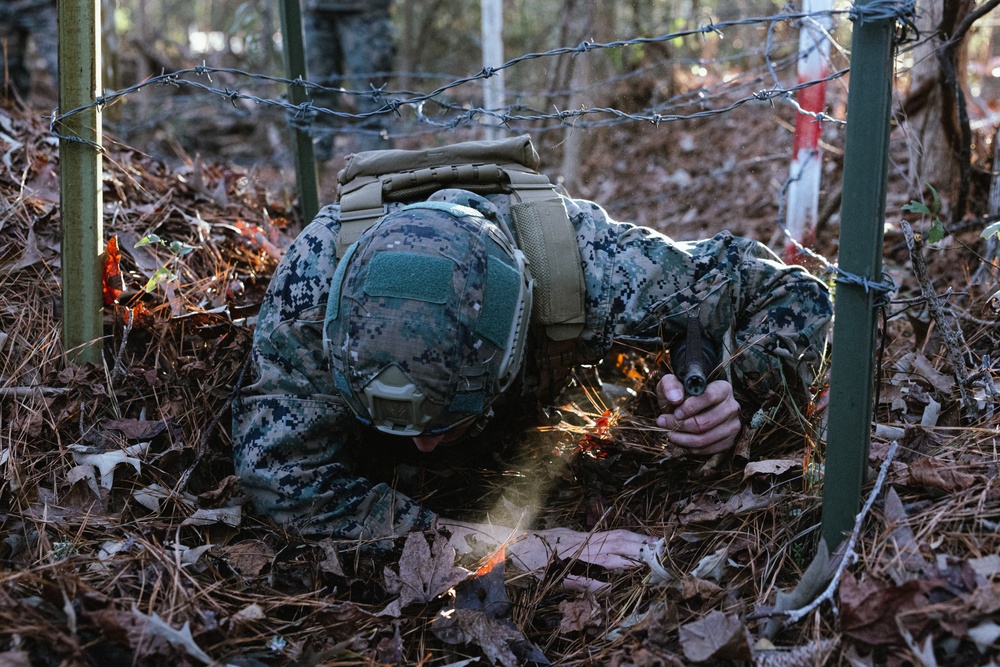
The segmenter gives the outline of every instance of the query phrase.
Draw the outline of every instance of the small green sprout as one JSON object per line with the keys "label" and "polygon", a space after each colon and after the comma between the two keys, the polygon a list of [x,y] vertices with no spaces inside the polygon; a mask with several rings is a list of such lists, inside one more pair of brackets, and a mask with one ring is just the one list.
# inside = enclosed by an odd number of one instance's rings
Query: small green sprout
{"label": "small green sprout", "polygon": [[941,201],[938,193],[934,187],[927,183],[933,197],[933,202],[930,208],[925,204],[912,199],[909,204],[902,206],[902,210],[929,216],[932,218],[932,224],[929,230],[927,239],[929,243],[935,243],[943,239],[945,232],[942,222],[939,216],[941,209]]}
{"label": "small green sprout", "polygon": [[161,283],[178,279],[178,275],[169,269],[170,263],[176,263],[179,258],[201,248],[201,246],[193,246],[176,240],[168,242],[162,239],[157,234],[150,234],[141,238],[134,244],[134,248],[155,244],[164,246],[173,256],[164,266],[157,268],[144,287],[145,292],[150,293]]}

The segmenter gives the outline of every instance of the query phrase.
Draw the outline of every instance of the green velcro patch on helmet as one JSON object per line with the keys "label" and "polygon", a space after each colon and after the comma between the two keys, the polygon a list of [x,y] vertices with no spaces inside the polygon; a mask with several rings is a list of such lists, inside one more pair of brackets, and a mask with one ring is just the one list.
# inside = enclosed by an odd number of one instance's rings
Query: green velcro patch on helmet
{"label": "green velcro patch on helmet", "polygon": [[371,259],[364,285],[364,291],[368,296],[410,299],[439,304],[445,304],[454,290],[452,283],[455,265],[451,259],[416,253],[386,251],[376,253]]}
{"label": "green velcro patch on helmet", "polygon": [[327,310],[327,319],[336,319],[339,315],[341,290],[346,270],[353,255],[357,247],[357,243],[350,245],[343,256],[338,262],[331,284],[330,295],[328,299]]}
{"label": "green velcro patch on helmet", "polygon": [[460,392],[456,394],[449,408],[451,412],[475,414],[481,413],[485,408],[485,399],[484,392]]}
{"label": "green velcro patch on helmet", "polygon": [[475,331],[501,349],[506,348],[511,333],[513,321],[517,315],[518,300],[521,277],[518,270],[492,254],[487,259],[487,277],[482,308]]}

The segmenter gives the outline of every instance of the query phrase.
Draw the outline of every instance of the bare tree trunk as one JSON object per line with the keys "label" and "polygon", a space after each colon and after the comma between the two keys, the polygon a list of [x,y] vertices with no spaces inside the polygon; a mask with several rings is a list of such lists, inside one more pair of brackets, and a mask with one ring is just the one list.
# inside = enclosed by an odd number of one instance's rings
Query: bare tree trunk
{"label": "bare tree trunk", "polygon": [[[571,57],[568,65],[569,71],[568,82],[571,93],[568,100],[568,108],[577,109],[587,106],[594,106],[601,101],[593,98],[599,92],[592,89],[592,81],[603,79],[606,73],[604,54],[600,52],[590,52]],[[616,3],[584,3],[567,26],[567,31],[577,43],[584,40],[609,41],[615,38]],[[579,168],[584,157],[583,144],[588,135],[585,129],[569,127],[564,134],[561,174],[563,185],[571,194],[578,190],[580,183]]]}
{"label": "bare tree trunk", "polygon": [[940,68],[936,53],[941,44],[939,29],[944,5],[938,0],[920,0],[918,11],[917,26],[923,39],[913,50],[914,64],[910,72],[910,81],[908,95],[904,109],[911,132],[907,145],[910,154],[908,178],[912,189],[921,190],[925,183],[930,183],[949,201],[955,174],[954,161],[951,157],[951,148],[946,141],[942,141],[942,91],[940,83]]}
{"label": "bare tree trunk", "polygon": [[914,50],[914,66],[911,72],[910,88],[904,108],[911,132],[908,143],[910,153],[909,176],[911,187],[920,191],[926,183],[934,186],[940,193],[947,209],[964,211],[965,201],[959,201],[961,168],[961,128],[959,114],[960,96],[964,94],[966,77],[967,45],[963,42],[945,50],[944,46],[973,6],[971,0],[920,0],[918,10],[917,25],[923,40]]}

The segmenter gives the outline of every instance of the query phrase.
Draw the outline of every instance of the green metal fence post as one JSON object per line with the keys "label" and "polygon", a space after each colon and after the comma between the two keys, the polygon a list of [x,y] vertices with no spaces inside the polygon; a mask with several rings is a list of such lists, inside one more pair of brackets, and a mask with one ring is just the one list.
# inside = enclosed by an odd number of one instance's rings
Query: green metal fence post
{"label": "green metal fence post", "polygon": [[[62,228],[61,264],[63,311],[63,346],[69,360],[78,363],[101,363],[103,325],[102,259],[103,255],[102,194],[102,155],[99,149],[102,139],[102,122],[100,109],[95,107],[62,120],[60,134],[79,138],[83,141],[61,139],[60,144],[60,209]],[[59,77],[59,109],[61,113],[92,104],[101,93],[100,0],[60,0],[58,9]]]}
{"label": "green metal fence post", "polygon": [[[883,228],[885,216],[890,125],[893,46],[895,23],[894,19],[864,20],[857,19],[853,30],[839,253],[839,267],[844,271],[879,283],[882,279]],[[822,515],[822,533],[831,551],[842,541],[844,533],[852,529],[859,509],[870,444],[875,371],[876,293],[861,285],[840,282],[836,291],[831,382]],[[863,8],[870,0],[857,3]]]}
{"label": "green metal fence post", "polygon": [[[305,223],[311,221],[319,209],[318,179],[316,159],[311,135],[305,129],[293,128],[293,156],[295,164],[301,214]],[[301,8],[299,0],[281,0],[280,5],[282,28],[283,51],[286,74],[288,79],[307,78]],[[289,86],[289,98],[292,104],[299,105],[309,99],[304,87],[293,84]]]}

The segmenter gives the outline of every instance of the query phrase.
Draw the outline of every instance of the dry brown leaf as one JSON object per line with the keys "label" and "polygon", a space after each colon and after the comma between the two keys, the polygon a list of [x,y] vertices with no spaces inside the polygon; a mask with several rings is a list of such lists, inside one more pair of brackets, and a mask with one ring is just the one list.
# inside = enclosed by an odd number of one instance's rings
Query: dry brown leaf
{"label": "dry brown leaf", "polygon": [[272,562],[276,554],[275,550],[268,544],[262,540],[255,539],[235,543],[224,548],[225,558],[231,568],[244,576],[253,577],[259,576],[264,569]]}
{"label": "dry brown leaf", "polygon": [[675,589],[679,591],[682,599],[687,600],[697,597],[707,600],[715,599],[723,593],[724,589],[717,584],[704,579],[689,576],[685,576],[675,585]]}
{"label": "dry brown leaf", "polygon": [[455,609],[450,611],[446,617],[442,615],[434,619],[432,630],[437,637],[446,643],[453,644],[474,644],[480,647],[488,659],[494,664],[500,663],[506,667],[515,667],[520,663],[509,645],[524,639],[520,632],[511,625],[490,618],[482,612],[471,610]]}
{"label": "dry brown leaf", "polygon": [[991,579],[994,576],[1000,573],[1000,555],[996,554],[991,554],[986,556],[969,559],[968,563],[975,573],[987,579]]}
{"label": "dry brown leaf", "polygon": [[436,598],[469,576],[469,571],[455,564],[456,554],[455,550],[444,537],[439,535],[431,544],[423,533],[413,531],[407,535],[400,559],[398,573],[387,567],[384,572],[386,588],[389,593],[398,594],[399,598],[388,605],[382,613],[398,617],[402,609],[414,602],[426,603]]}
{"label": "dry brown leaf", "polygon": [[686,657],[691,661],[700,662],[711,660],[748,660],[752,658],[750,636],[741,619],[736,615],[727,615],[715,609],[704,618],[681,626],[679,630],[681,646]]}
{"label": "dry brown leaf", "polygon": [[743,480],[755,475],[779,475],[797,467],[801,467],[801,459],[790,460],[782,459],[770,459],[772,460],[757,461],[749,463],[745,466]]}
{"label": "dry brown leaf", "polygon": [[253,603],[240,610],[229,619],[234,623],[245,623],[255,621],[266,620],[266,615],[260,605]]}
{"label": "dry brown leaf", "polygon": [[345,576],[338,551],[336,546],[336,542],[328,537],[319,541],[318,546],[324,551],[324,558],[319,564],[319,568],[323,571],[333,575],[342,577]]}
{"label": "dry brown leaf", "polygon": [[121,432],[127,440],[149,440],[169,429],[174,432],[179,432],[179,427],[175,424],[162,419],[153,421],[132,419],[118,419],[116,420],[106,420],[102,423],[102,427],[107,430],[115,430]]}
{"label": "dry brown leaf", "polygon": [[184,520],[180,525],[189,525],[204,526],[219,523],[234,527],[239,526],[242,520],[242,509],[239,505],[230,507],[212,508],[204,508],[196,510],[192,515]]}
{"label": "dry brown leaf", "polygon": [[955,380],[953,376],[947,375],[939,372],[923,354],[916,354],[913,360],[914,370],[934,388],[946,396],[950,394],[955,385]]}
{"label": "dry brown leaf", "polygon": [[936,489],[949,493],[953,493],[966,490],[977,483],[976,476],[957,469],[957,463],[930,457],[925,457],[911,463],[908,468],[909,484],[915,486]]}
{"label": "dry brown leaf", "polygon": [[559,610],[562,615],[559,628],[559,632],[563,634],[585,631],[589,628],[600,628],[603,624],[603,615],[601,607],[593,596],[588,594],[582,598],[573,600],[564,600],[559,603]]}
{"label": "dry brown leaf", "polygon": [[897,622],[897,616],[928,605],[925,594],[940,585],[940,581],[922,579],[909,581],[899,586],[892,586],[864,574],[859,582],[849,573],[845,573],[839,591],[841,615],[841,628],[844,634],[870,645],[901,645],[903,641]]}
{"label": "dry brown leaf", "polygon": [[746,488],[738,494],[732,496],[725,501],[700,498],[683,509],[680,514],[680,520],[682,524],[709,522],[745,512],[770,506],[779,496],[770,494],[766,495],[755,494],[750,488]]}
{"label": "dry brown leaf", "polygon": [[174,648],[182,651],[196,660],[205,664],[214,664],[212,658],[200,648],[194,640],[190,628],[190,623],[186,620],[180,630],[175,628],[164,620],[155,612],[148,616],[133,607],[132,612],[139,621],[143,629],[143,635],[161,639]]}
{"label": "dry brown leaf", "polygon": [[728,545],[724,545],[712,553],[706,556],[701,559],[696,567],[689,574],[695,578],[720,582],[726,565],[728,560]]}
{"label": "dry brown leaf", "polygon": [[970,600],[972,609],[984,615],[994,614],[1000,610],[1000,587],[995,583],[991,583],[989,587],[978,587],[973,593]]}
{"label": "dry brown leaf", "polygon": [[833,576],[830,560],[830,554],[825,539],[820,539],[816,554],[796,586],[790,591],[786,592],[782,590],[777,590],[774,607],[761,610],[780,613],[766,619],[759,630],[762,637],[768,639],[774,638],[785,623],[787,617],[780,615],[781,612],[789,612],[803,608],[816,596]]}
{"label": "dry brown leaf", "polygon": [[395,623],[393,636],[382,638],[378,643],[376,649],[376,656],[379,664],[392,665],[399,665],[404,664],[405,656],[405,651],[403,641],[399,629],[399,625]]}
{"label": "dry brown leaf", "polygon": [[888,566],[889,572],[894,575],[897,584],[929,571],[930,565],[922,555],[914,534],[909,525],[909,520],[901,501],[894,487],[890,487],[887,493],[884,505],[884,512],[887,528],[891,528],[891,536],[894,549],[889,552],[893,557]]}
{"label": "dry brown leaf", "polygon": [[548,660],[538,647],[526,639],[509,617],[510,605],[505,586],[505,558],[502,549],[487,563],[470,576],[455,586],[453,603],[450,608],[442,610],[434,620],[432,630],[436,636],[447,643],[470,643],[478,645],[491,661],[506,664],[509,656],[513,656],[515,663],[526,660],[539,664],[549,664]]}

